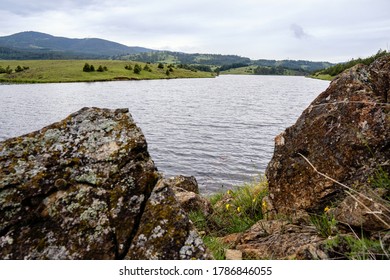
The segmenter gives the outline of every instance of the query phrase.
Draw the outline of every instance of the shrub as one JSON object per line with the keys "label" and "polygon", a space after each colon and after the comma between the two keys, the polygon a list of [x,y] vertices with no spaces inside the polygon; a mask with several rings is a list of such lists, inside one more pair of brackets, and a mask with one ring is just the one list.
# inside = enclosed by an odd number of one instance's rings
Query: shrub
{"label": "shrub", "polygon": [[164,67],[163,63],[160,62],[158,65],[159,70],[160,69],[164,69]]}
{"label": "shrub", "polygon": [[23,71],[23,68],[19,65],[15,68],[15,72],[18,72],[16,73],[21,72]]}
{"label": "shrub", "polygon": [[145,71],[152,72],[152,69],[148,66],[150,65],[146,64],[145,65],[143,69]]}
{"label": "shrub", "polygon": [[19,64],[15,69],[16,74],[17,73],[21,72],[25,70],[28,70],[30,68],[25,66],[21,67]]}
{"label": "shrub", "polygon": [[129,71],[133,70],[133,68],[130,64],[128,66],[127,64],[124,68],[127,70],[131,70]]}

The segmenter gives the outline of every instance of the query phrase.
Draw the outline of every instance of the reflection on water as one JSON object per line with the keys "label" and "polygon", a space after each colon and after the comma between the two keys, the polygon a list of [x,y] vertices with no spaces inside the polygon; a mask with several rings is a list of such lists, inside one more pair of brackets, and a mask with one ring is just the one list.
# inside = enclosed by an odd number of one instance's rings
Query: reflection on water
{"label": "reflection on water", "polygon": [[189,79],[92,83],[11,85],[0,85],[0,140],[24,134],[65,118],[69,114],[86,106],[92,106],[108,108],[129,108],[131,114],[146,136],[149,150],[159,170],[168,176],[180,174],[196,176],[202,192],[213,192],[225,187],[240,184],[263,172],[272,155],[274,137],[293,123],[314,98],[328,86],[329,82],[310,79],[301,77],[265,76],[229,76],[212,79]]}

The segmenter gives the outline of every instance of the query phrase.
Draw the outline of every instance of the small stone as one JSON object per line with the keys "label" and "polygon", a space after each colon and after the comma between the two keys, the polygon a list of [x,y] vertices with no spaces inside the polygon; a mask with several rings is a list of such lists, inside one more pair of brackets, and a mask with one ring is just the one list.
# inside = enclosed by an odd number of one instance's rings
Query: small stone
{"label": "small stone", "polygon": [[225,252],[225,259],[228,260],[242,260],[242,255],[243,255],[241,251],[239,250],[226,249]]}

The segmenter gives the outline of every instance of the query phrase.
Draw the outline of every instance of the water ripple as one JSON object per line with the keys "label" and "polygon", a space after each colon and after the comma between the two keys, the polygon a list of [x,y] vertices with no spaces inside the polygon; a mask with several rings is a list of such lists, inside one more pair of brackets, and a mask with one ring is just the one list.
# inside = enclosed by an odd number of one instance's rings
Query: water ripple
{"label": "water ripple", "polygon": [[64,118],[71,113],[85,106],[92,106],[108,108],[129,108],[131,114],[146,136],[149,150],[159,170],[169,176],[179,174],[196,176],[202,192],[213,192],[242,183],[263,172],[272,155],[274,144],[274,137],[287,127],[293,124],[302,111],[321,92],[328,86],[327,82],[298,77],[254,76],[222,76],[215,79],[183,79],[163,81],[125,81],[121,82],[18,85],[0,85],[0,140],[27,133]]}

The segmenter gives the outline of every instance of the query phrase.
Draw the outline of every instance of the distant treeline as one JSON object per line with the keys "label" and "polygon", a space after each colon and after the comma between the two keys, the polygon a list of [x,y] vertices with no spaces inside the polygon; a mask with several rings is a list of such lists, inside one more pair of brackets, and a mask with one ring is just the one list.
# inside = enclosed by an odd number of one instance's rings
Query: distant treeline
{"label": "distant treeline", "polygon": [[93,54],[79,53],[72,52],[56,51],[40,49],[35,51],[18,49],[5,47],[0,46],[0,59],[5,60],[44,60],[77,59],[93,59],[106,58],[106,57]]}
{"label": "distant treeline", "polygon": [[280,66],[275,66],[271,67],[267,66],[259,66],[253,70],[253,73],[257,75],[286,75],[303,76],[308,74],[308,72],[303,69],[292,69]]}
{"label": "distant treeline", "polygon": [[382,50],[380,49],[376,54],[366,58],[363,58],[353,59],[345,63],[335,64],[337,65],[332,66],[320,71],[314,73],[314,75],[318,75],[322,74],[326,75],[335,76],[341,73],[345,70],[350,68],[358,64],[370,65],[368,64],[370,64],[378,58],[389,54],[386,50]]}
{"label": "distant treeline", "polygon": [[136,61],[156,63],[164,61],[179,64],[196,65],[213,65],[217,66],[238,63],[244,63],[249,64],[251,59],[235,55],[208,54],[202,54],[196,53],[190,54],[178,52],[162,51],[158,52],[151,52],[145,53],[131,54],[123,56],[117,56],[113,59],[123,59]]}

